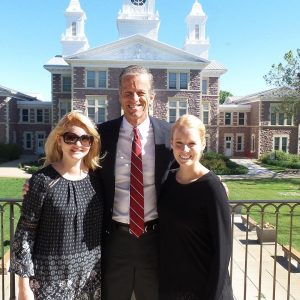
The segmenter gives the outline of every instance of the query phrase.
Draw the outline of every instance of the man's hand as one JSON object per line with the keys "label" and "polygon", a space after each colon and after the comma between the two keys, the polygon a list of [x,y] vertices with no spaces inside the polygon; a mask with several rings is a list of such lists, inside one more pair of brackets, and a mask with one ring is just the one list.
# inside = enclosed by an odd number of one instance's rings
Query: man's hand
{"label": "man's hand", "polygon": [[24,197],[27,193],[29,190],[29,182],[30,181],[26,180],[23,186],[22,193],[23,199]]}
{"label": "man's hand", "polygon": [[229,195],[229,189],[226,183],[224,182],[222,182],[222,180],[221,176],[218,176],[221,182],[222,183],[228,197]]}

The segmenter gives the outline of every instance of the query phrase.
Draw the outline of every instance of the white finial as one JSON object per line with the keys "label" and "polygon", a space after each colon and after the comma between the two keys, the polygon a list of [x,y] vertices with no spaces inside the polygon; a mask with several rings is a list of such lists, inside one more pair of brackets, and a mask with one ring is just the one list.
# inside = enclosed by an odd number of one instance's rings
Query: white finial
{"label": "white finial", "polygon": [[69,5],[66,11],[68,12],[75,11],[82,11],[82,9],[81,9],[79,0],[71,0]]}
{"label": "white finial", "polygon": [[191,10],[190,15],[197,15],[201,16],[205,15],[205,14],[200,3],[199,4],[198,0],[195,0],[194,4],[193,5]]}

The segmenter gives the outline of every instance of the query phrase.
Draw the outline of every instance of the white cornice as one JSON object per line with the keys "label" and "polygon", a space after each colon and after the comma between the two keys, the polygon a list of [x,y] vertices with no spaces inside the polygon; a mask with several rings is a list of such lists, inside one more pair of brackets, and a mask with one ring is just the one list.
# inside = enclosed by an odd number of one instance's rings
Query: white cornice
{"label": "white cornice", "polygon": [[223,104],[219,106],[219,111],[222,112],[232,112],[236,111],[243,112],[250,112],[251,110],[251,105],[243,105],[227,104]]}
{"label": "white cornice", "polygon": [[93,59],[98,60],[107,60],[126,61],[134,60],[148,61],[146,60],[157,61],[162,60],[175,61],[196,62],[201,63],[204,65],[208,65],[210,61],[189,53],[183,50],[154,40],[141,35],[135,35],[121,39],[117,41],[69,56],[63,58],[69,63],[80,60],[89,60]]}

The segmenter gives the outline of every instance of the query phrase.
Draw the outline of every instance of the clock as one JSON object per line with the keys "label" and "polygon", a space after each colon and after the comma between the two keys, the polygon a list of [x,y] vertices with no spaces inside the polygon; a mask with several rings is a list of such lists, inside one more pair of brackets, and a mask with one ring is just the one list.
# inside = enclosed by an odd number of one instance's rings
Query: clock
{"label": "clock", "polygon": [[145,4],[146,0],[131,0],[132,4],[137,6],[141,6]]}

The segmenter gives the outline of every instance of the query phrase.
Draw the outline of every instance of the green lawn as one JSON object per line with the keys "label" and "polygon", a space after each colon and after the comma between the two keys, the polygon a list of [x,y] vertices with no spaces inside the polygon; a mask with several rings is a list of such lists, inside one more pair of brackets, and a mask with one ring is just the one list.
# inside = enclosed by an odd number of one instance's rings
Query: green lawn
{"label": "green lawn", "polygon": [[[8,199],[6,198],[15,199],[20,199],[22,196],[22,187],[26,179],[12,178],[0,178],[0,198],[3,199],[3,198]],[[4,210],[4,239],[3,237],[5,248],[5,252],[8,247],[9,235],[9,206],[5,206],[4,208],[2,202],[1,204],[0,209],[1,213],[3,208]],[[15,227],[18,219],[19,219],[20,211],[17,207],[15,210],[14,208],[15,214]],[[2,236],[0,236],[0,241],[2,240]],[[1,251],[2,245],[0,245],[0,251]],[[0,258],[1,256],[1,252],[0,253]]]}
{"label": "green lawn", "polygon": [[229,199],[232,200],[292,200],[300,199],[300,179],[296,178],[297,179],[268,179],[246,180],[231,180],[225,181],[229,189]]}
{"label": "green lawn", "polygon": [[[258,180],[237,180],[235,181],[231,180],[225,181],[229,189],[229,200],[289,200],[300,199],[300,179],[260,179]],[[4,178],[0,178],[0,198],[11,198],[18,199],[22,197],[22,186],[26,179]],[[283,215],[280,215],[279,227],[279,243],[287,243],[289,234],[288,227],[289,229],[289,214],[287,208],[283,208]],[[294,239],[295,243],[294,246],[300,251],[300,209],[299,207],[295,210],[294,217],[293,231],[295,235]],[[275,224],[275,208],[267,208],[265,215],[265,221]],[[4,218],[4,223],[5,233],[4,240],[8,240],[8,214],[7,209],[5,209]],[[257,220],[260,220],[260,215],[254,211],[250,216]],[[19,210],[16,209],[15,221],[17,222],[19,215]]]}
{"label": "green lawn", "polygon": [[[232,200],[300,200],[300,179],[260,179],[258,180],[227,181],[226,183],[229,189],[229,199]],[[290,224],[290,209],[286,203],[280,210],[278,225],[278,242],[281,244],[288,244],[289,242],[290,230],[289,232]],[[293,247],[300,250],[300,206],[297,206],[294,211],[293,226]],[[276,207],[269,205],[267,205],[264,211],[264,221],[274,225],[276,225]],[[261,217],[261,209],[259,206],[255,206],[251,211],[251,217],[260,223]],[[244,209],[242,213],[246,213]]]}

